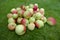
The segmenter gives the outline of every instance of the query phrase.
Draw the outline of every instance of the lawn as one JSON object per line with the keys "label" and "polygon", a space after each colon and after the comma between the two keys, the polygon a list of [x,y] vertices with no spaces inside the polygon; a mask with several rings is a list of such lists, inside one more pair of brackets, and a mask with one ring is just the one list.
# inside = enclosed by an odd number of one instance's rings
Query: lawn
{"label": "lawn", "polygon": [[[60,0],[27,0],[29,1],[23,0],[0,0],[0,40],[60,40]],[[29,5],[30,3],[34,3],[32,4],[37,3],[39,4],[39,8],[43,7],[44,9],[45,7],[45,15],[47,18],[51,16],[55,18],[57,22],[56,25],[52,26],[51,26],[47,24],[44,24],[46,25],[42,28],[38,29],[34,28],[36,29],[33,31],[26,30],[28,31],[23,35],[21,36],[15,35],[17,34],[13,31],[8,30],[7,26],[8,22],[7,24],[7,19],[6,15],[9,13],[12,8],[15,8],[23,4],[25,5]],[[26,3],[25,4],[25,2],[26,2]]]}

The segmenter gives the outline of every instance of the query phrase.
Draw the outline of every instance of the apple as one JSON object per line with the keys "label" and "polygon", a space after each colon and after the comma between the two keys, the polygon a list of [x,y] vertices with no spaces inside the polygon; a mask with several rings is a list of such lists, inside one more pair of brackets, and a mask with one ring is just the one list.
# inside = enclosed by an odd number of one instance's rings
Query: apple
{"label": "apple", "polygon": [[23,35],[26,31],[26,27],[23,25],[17,25],[15,29],[16,34],[19,35]]}
{"label": "apple", "polygon": [[18,14],[13,14],[12,16],[15,20],[18,16]]}
{"label": "apple", "polygon": [[28,8],[29,10],[29,6],[25,6],[26,11]]}
{"label": "apple", "polygon": [[12,14],[10,12],[8,15],[7,13],[7,18],[12,18]]}
{"label": "apple", "polygon": [[31,17],[32,15],[29,11],[25,11],[23,16],[25,17],[23,18],[27,18],[27,19]]}
{"label": "apple", "polygon": [[25,26],[27,26],[29,22],[27,19],[23,18],[21,21],[21,25],[22,24]]}
{"label": "apple", "polygon": [[18,17],[20,18],[17,19],[17,23],[21,23],[21,22],[23,18]]}
{"label": "apple", "polygon": [[41,19],[45,24],[47,22],[47,18],[43,16]]}
{"label": "apple", "polygon": [[44,8],[41,8],[40,11],[41,14],[44,15]]}
{"label": "apple", "polygon": [[50,25],[55,25],[56,23],[56,22],[55,18],[51,17],[50,17],[47,19],[47,23]]}
{"label": "apple", "polygon": [[15,23],[15,20],[13,18],[9,18],[8,21],[8,23]]}
{"label": "apple", "polygon": [[44,26],[44,25],[43,21],[39,20],[36,20],[35,25],[37,28],[40,28]]}
{"label": "apple", "polygon": [[44,15],[41,15],[38,11],[35,15],[37,20],[40,19],[42,19],[40,18]]}
{"label": "apple", "polygon": [[33,16],[33,10],[34,9],[31,8],[27,9]]}
{"label": "apple", "polygon": [[33,8],[34,11],[37,11],[38,7],[38,4],[35,4]]}
{"label": "apple", "polygon": [[28,24],[28,29],[31,30],[31,31],[35,29],[35,24],[31,22],[32,23]]}
{"label": "apple", "polygon": [[35,6],[33,4],[29,4],[29,7],[32,8]]}
{"label": "apple", "polygon": [[22,9],[19,7],[15,9],[18,11],[20,11]]}
{"label": "apple", "polygon": [[25,11],[24,10],[20,10],[19,12],[18,10],[18,16],[23,17]]}
{"label": "apple", "polygon": [[14,23],[9,23],[8,26],[9,31],[10,30],[14,30],[16,26],[16,24]]}
{"label": "apple", "polygon": [[35,22],[35,18],[34,17],[30,17],[29,20],[30,24],[32,22]]}
{"label": "apple", "polygon": [[14,8],[12,10],[11,8],[11,12],[14,14],[17,14],[18,11]]}

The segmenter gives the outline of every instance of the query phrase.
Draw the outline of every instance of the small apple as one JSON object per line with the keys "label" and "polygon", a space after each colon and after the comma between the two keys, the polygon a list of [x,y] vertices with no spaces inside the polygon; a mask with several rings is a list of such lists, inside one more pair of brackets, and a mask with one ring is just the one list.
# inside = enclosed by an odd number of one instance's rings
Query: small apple
{"label": "small apple", "polygon": [[7,13],[7,18],[12,18],[12,14],[10,12],[8,15]]}
{"label": "small apple", "polygon": [[41,19],[45,24],[47,22],[47,18],[43,16]]}
{"label": "small apple", "polygon": [[20,11],[22,9],[19,7],[15,9],[18,11]]}
{"label": "small apple", "polygon": [[47,19],[47,23],[50,25],[55,25],[56,24],[56,20],[52,17],[50,17]]}
{"label": "small apple", "polygon": [[33,4],[29,4],[29,7],[32,8],[35,6]]}
{"label": "small apple", "polygon": [[16,24],[14,23],[9,23],[8,26],[9,31],[10,30],[14,30],[16,26]]}
{"label": "small apple", "polygon": [[14,14],[17,14],[18,11],[14,8],[12,10],[11,8],[11,12]]}
{"label": "small apple", "polygon": [[35,4],[33,8],[34,11],[37,11],[38,7],[38,4]]}
{"label": "small apple", "polygon": [[34,31],[35,25],[34,23],[30,23],[29,25],[28,23],[28,29],[32,31],[33,29]]}
{"label": "small apple", "polygon": [[15,20],[13,18],[9,18],[8,21],[8,23],[15,23]]}
{"label": "small apple", "polygon": [[18,16],[22,17],[25,11],[24,10],[20,10],[19,12],[18,10]]}
{"label": "small apple", "polygon": [[27,18],[27,19],[31,17],[32,15],[29,11],[25,11],[23,16],[25,17],[23,18]]}
{"label": "small apple", "polygon": [[21,25],[22,24],[25,26],[27,26],[29,22],[27,19],[23,18],[21,21]]}
{"label": "small apple", "polygon": [[41,19],[42,15],[38,12],[35,14],[36,18],[37,19]]}
{"label": "small apple", "polygon": [[15,20],[18,16],[18,14],[13,14],[12,16]]}
{"label": "small apple", "polygon": [[23,35],[26,31],[26,27],[23,25],[17,25],[15,29],[16,34],[21,35]]}
{"label": "small apple", "polygon": [[20,18],[17,19],[17,23],[21,23],[21,22],[23,18],[18,17]]}
{"label": "small apple", "polygon": [[30,17],[29,20],[30,24],[32,22],[35,22],[35,18],[34,17]]}
{"label": "small apple", "polygon": [[27,10],[32,14],[33,14],[33,10],[34,9],[30,8]]}
{"label": "small apple", "polygon": [[41,14],[44,15],[44,8],[41,8],[40,11]]}
{"label": "small apple", "polygon": [[29,10],[29,6],[25,6],[26,11],[28,8]]}
{"label": "small apple", "polygon": [[39,20],[36,20],[35,25],[37,28],[40,28],[44,26],[44,25],[43,21]]}

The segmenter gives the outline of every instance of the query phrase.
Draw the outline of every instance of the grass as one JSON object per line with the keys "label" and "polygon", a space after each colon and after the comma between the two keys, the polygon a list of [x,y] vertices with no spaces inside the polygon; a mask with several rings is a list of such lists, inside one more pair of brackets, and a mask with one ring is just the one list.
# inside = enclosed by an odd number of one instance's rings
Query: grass
{"label": "grass", "polygon": [[[23,0],[0,0],[0,40],[60,40],[60,0],[27,0],[29,1]],[[7,15],[10,11],[10,9],[15,8],[23,4],[26,5],[29,5],[30,3],[34,3],[32,4],[37,3],[39,4],[39,8],[43,7],[44,9],[45,7],[45,15],[47,18],[51,16],[55,18],[57,22],[55,26],[50,26],[47,24],[46,23],[44,27],[40,29],[36,29],[36,28],[34,29],[36,30],[32,31],[27,30],[26,34],[22,36],[15,35],[17,34],[13,31],[9,31],[7,28],[7,23],[8,25],[7,20],[6,14]],[[26,4],[25,3],[26,1]]]}

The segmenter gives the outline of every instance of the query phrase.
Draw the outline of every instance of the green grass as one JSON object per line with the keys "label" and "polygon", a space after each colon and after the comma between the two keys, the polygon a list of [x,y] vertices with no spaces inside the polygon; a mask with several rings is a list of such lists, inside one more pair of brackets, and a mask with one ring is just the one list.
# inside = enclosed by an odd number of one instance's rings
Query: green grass
{"label": "green grass", "polygon": [[[26,4],[25,4],[25,0],[24,1],[22,0],[0,0],[0,40],[60,40],[60,0],[28,0]],[[6,14],[7,15],[10,11],[10,9],[15,8],[23,4],[26,5],[29,5],[30,3],[34,3],[32,4],[37,3],[39,4],[39,8],[43,7],[44,9],[45,7],[45,15],[47,18],[51,16],[55,18],[57,22],[55,26],[50,26],[47,24],[46,23],[44,27],[40,29],[36,29],[35,27],[35,30],[33,31],[26,30],[28,31],[22,36],[15,35],[17,34],[13,31],[9,31],[7,27],[7,23],[8,25],[7,20]]]}

